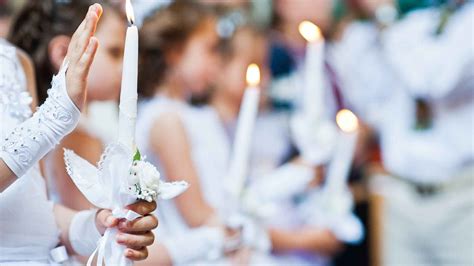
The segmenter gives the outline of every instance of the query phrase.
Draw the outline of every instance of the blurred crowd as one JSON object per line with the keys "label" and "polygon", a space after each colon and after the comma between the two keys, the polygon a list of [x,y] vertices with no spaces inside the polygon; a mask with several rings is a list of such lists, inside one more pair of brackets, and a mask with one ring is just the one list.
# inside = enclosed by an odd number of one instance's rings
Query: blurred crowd
{"label": "blurred crowd", "polygon": [[[474,265],[474,3],[466,0],[132,0],[139,32],[137,147],[159,170],[163,179],[171,181],[186,180],[190,185],[188,191],[172,201],[158,202],[157,215],[160,220],[155,243],[149,249],[149,258],[137,265],[239,264],[252,265]],[[88,78],[87,110],[82,116],[78,127],[44,158],[42,165],[50,199],[76,211],[93,207],[75,186],[64,167],[63,148],[70,149],[94,164],[98,162],[105,146],[117,137],[117,120],[126,24],[124,1],[102,1],[104,14],[95,33],[100,44]],[[72,34],[87,11],[90,0],[54,0],[26,1],[0,0],[0,37],[23,50],[33,60],[38,104],[45,101],[51,78],[60,69]],[[232,158],[240,108],[246,89],[246,70],[252,62],[260,67],[260,99],[243,193],[235,199],[229,191],[229,163]],[[337,148],[344,137],[336,120],[341,110],[350,110],[358,119],[357,137],[350,169],[339,178],[348,184],[336,190],[328,190],[331,163],[338,160]],[[299,30],[303,20],[317,25],[320,55],[310,55],[311,45]],[[316,66],[308,67],[310,60],[317,60]],[[310,114],[312,108],[319,109],[317,115]],[[308,88],[318,92],[309,95]]]}

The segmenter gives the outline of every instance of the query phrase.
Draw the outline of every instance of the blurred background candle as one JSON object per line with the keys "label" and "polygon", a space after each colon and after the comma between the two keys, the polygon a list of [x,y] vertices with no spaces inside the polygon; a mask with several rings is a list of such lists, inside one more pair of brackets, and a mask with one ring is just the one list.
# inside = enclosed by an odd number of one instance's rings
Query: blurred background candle
{"label": "blurred background candle", "polygon": [[245,184],[248,166],[253,130],[258,110],[260,94],[260,90],[258,86],[260,81],[260,72],[259,68],[255,63],[248,66],[246,78],[248,86],[245,91],[240,108],[235,137],[233,147],[233,151],[229,168],[229,175],[232,193],[236,196],[239,196]]}
{"label": "blurred background candle", "polygon": [[311,119],[318,119],[322,113],[323,103],[323,89],[324,81],[323,77],[324,65],[324,41],[319,27],[309,21],[304,21],[299,24],[299,31],[308,43],[307,44],[305,59],[304,77],[303,110]]}
{"label": "blurred background candle", "polygon": [[126,12],[129,23],[126,34],[124,53],[122,78],[119,111],[119,135],[118,139],[120,143],[134,150],[135,127],[137,112],[137,103],[138,97],[137,88],[138,66],[138,30],[134,23],[134,18],[133,9],[130,0],[126,0]]}
{"label": "blurred background candle", "polygon": [[355,150],[357,141],[358,129],[358,119],[349,109],[341,109],[336,116],[336,122],[339,128],[339,134],[336,149],[328,169],[326,180],[328,190],[337,190],[345,188],[347,181]]}

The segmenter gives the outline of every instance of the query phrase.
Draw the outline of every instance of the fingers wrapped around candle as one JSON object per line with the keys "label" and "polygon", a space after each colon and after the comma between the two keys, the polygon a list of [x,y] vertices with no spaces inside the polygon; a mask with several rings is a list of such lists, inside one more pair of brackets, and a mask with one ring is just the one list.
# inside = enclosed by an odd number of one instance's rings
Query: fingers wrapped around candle
{"label": "fingers wrapped around candle", "polygon": [[128,248],[128,249],[125,250],[125,256],[129,259],[134,261],[138,261],[146,259],[148,256],[148,251],[146,247],[144,247],[142,248],[137,250]]}
{"label": "fingers wrapped around candle", "polygon": [[153,244],[155,239],[154,235],[151,231],[146,233],[137,235],[138,234],[134,234],[120,233],[117,236],[117,243],[128,247],[129,248],[135,249],[137,250],[142,248],[143,247],[149,246]]}
{"label": "fingers wrapped around candle", "polygon": [[102,13],[102,8],[99,4],[95,4],[90,6],[85,18],[84,19],[73,35],[69,44],[66,59],[69,65],[66,75],[66,85],[69,96],[80,109],[83,105],[86,88],[86,82],[90,66],[91,65],[98,47],[98,40],[93,36],[95,33],[99,19]]}
{"label": "fingers wrapped around candle", "polygon": [[135,203],[127,206],[126,208],[135,212],[141,215],[146,215],[151,213],[156,209],[157,205],[155,201],[150,202],[146,201],[139,201]]}
{"label": "fingers wrapped around candle", "polygon": [[117,226],[120,231],[126,233],[144,233],[150,231],[154,229],[158,226],[158,220],[155,216],[151,215],[146,215],[132,221],[128,221],[124,219],[122,219],[119,221]]}

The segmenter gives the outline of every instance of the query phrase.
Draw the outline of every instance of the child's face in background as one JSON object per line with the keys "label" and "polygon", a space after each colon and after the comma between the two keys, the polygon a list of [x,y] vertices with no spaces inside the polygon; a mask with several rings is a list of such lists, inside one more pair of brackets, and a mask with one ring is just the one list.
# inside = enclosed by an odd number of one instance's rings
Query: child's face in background
{"label": "child's face in background", "polygon": [[190,37],[179,56],[179,59],[173,68],[174,71],[181,80],[185,89],[194,95],[199,95],[204,93],[216,75],[218,60],[217,48],[219,39],[215,29],[215,22],[213,19],[209,19],[203,23],[203,25]]}
{"label": "child's face in background", "polygon": [[334,4],[334,0],[276,0],[274,5],[276,13],[281,17],[283,23],[287,23],[290,25],[298,25],[301,21],[305,20],[309,20],[313,22],[317,25],[324,30],[327,30],[330,26],[332,18],[332,9]]}
{"label": "child's face in background", "polygon": [[96,36],[99,41],[99,46],[94,60],[91,66],[88,79],[88,100],[94,101],[95,100],[103,101],[108,100],[116,100],[119,98],[121,81],[122,67],[125,33],[125,23],[117,13],[109,11],[108,13],[105,13],[97,29]]}
{"label": "child's face in background", "polygon": [[257,36],[253,33],[247,30],[241,30],[236,33],[236,35],[232,41],[233,53],[230,58],[222,58],[220,66],[220,72],[216,79],[219,92],[232,100],[240,103],[242,99],[246,86],[247,88],[246,75],[247,68],[250,64],[254,63],[258,65],[261,73],[260,88],[264,89],[267,87],[269,79],[269,72],[267,63],[268,47],[267,41],[264,36]]}

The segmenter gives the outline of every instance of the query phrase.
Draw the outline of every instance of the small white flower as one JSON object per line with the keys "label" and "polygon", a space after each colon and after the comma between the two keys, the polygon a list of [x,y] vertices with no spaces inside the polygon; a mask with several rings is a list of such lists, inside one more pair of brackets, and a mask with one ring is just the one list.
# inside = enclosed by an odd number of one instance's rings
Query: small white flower
{"label": "small white flower", "polygon": [[156,167],[149,163],[144,161],[134,161],[131,167],[129,176],[128,181],[130,192],[135,195],[140,199],[146,200],[150,202],[156,199],[159,191],[160,178],[160,174]]}
{"label": "small white flower", "polygon": [[145,187],[153,190],[157,190],[159,185],[160,179],[160,174],[156,168],[156,167],[149,163],[148,162],[138,161],[138,164],[140,168],[141,172],[140,177],[139,175],[140,186]]}

